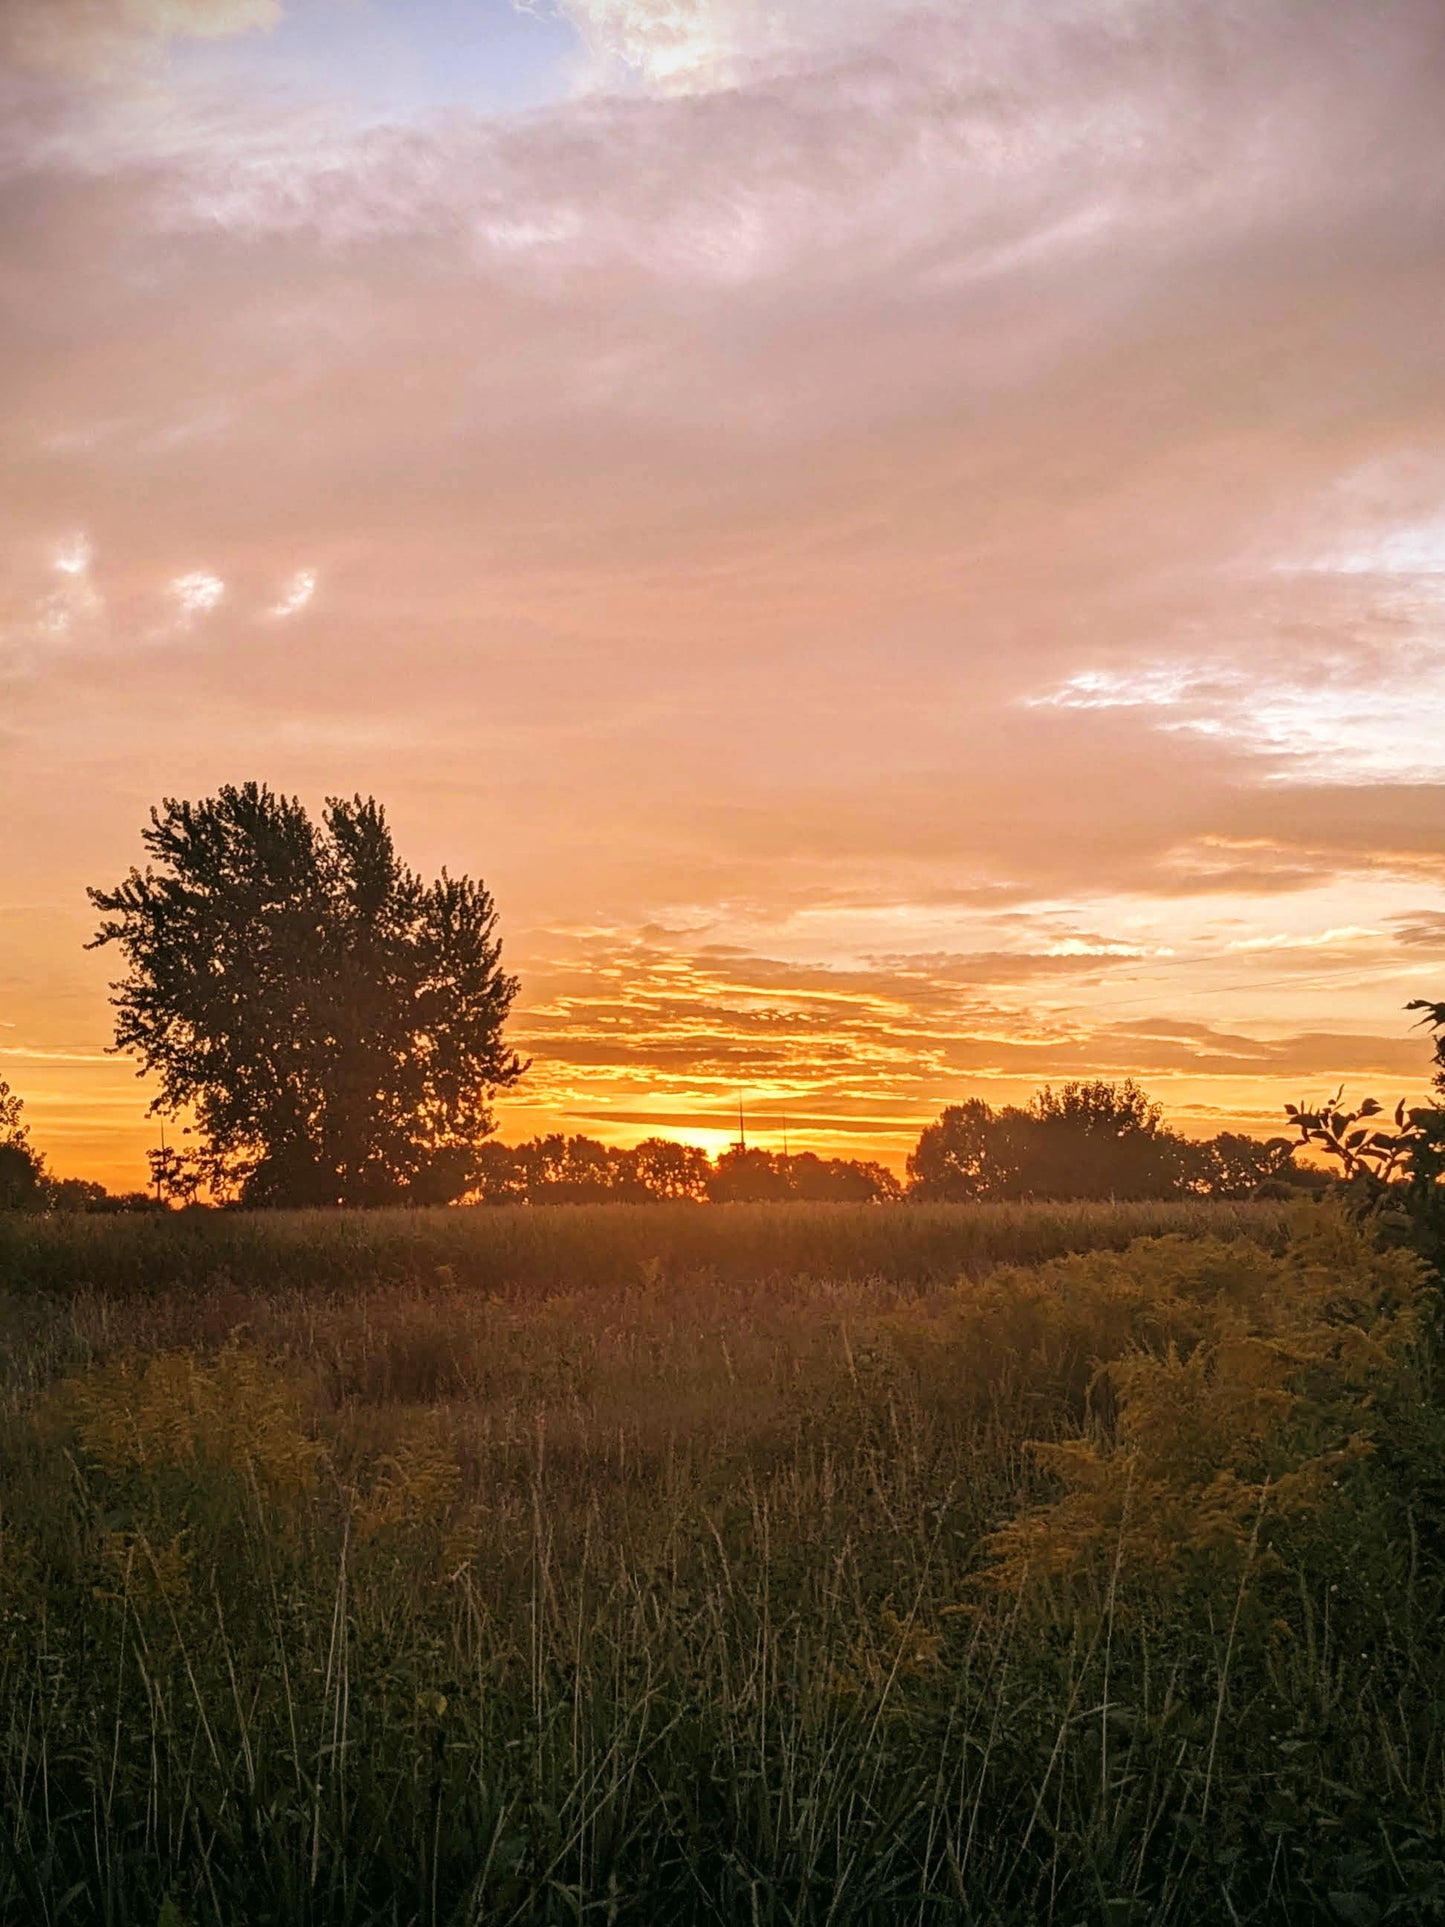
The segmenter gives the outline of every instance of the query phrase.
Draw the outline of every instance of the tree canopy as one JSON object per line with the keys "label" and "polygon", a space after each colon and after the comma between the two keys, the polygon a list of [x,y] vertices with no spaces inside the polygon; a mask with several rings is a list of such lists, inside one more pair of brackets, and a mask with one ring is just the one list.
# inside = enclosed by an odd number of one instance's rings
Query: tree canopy
{"label": "tree canopy", "polygon": [[199,804],[166,798],[142,836],[150,862],[112,889],[89,892],[103,919],[91,947],[116,945],[129,967],[113,988],[117,1049],[134,1053],[161,1085],[152,1112],[193,1112],[208,1180],[249,1204],[308,1205],[446,1202],[463,1195],[475,1182],[479,1147],[492,1128],[490,1098],[518,1079],[525,1067],[501,1036],[518,983],[502,971],[493,900],[481,882],[446,874],[428,884],[399,861],[383,811],[373,798],[329,799],[319,827],[298,801],[253,783],[224,789]]}
{"label": "tree canopy", "polygon": [[1228,1131],[1204,1142],[1191,1141],[1163,1125],[1161,1108],[1133,1081],[1092,1080],[1041,1088],[1025,1108],[1010,1106],[997,1110],[978,1097],[946,1109],[935,1123],[926,1127],[908,1161],[909,1195],[918,1200],[1162,1198],[1189,1193],[1227,1198],[1250,1198],[1263,1185],[1298,1180],[1291,1143],[1280,1137],[1264,1143]]}
{"label": "tree canopy", "polygon": [[482,1149],[475,1195],[481,1204],[643,1202],[767,1203],[792,1201],[885,1202],[901,1197],[899,1182],[883,1166],[865,1161],[821,1158],[810,1152],[789,1155],[735,1145],[712,1161],[700,1147],[655,1137],[628,1148],[607,1146],[589,1137],[552,1134],[511,1147],[493,1141]]}
{"label": "tree canopy", "polygon": [[494,1141],[485,1146],[479,1160],[475,1195],[478,1203],[576,1204],[610,1202],[649,1202],[660,1199],[697,1199],[704,1194],[708,1163],[706,1155],[690,1146],[654,1139],[630,1149],[607,1146],[587,1136],[552,1133],[512,1147]]}
{"label": "tree canopy", "polygon": [[870,1161],[820,1157],[811,1152],[777,1153],[736,1144],[720,1155],[706,1186],[710,1202],[756,1203],[789,1201],[878,1203],[895,1201],[902,1195],[898,1181],[885,1167]]}
{"label": "tree canopy", "polygon": [[27,1126],[23,1123],[23,1101],[0,1078],[0,1210],[26,1210],[39,1208],[43,1201],[44,1181],[42,1160],[31,1146]]}

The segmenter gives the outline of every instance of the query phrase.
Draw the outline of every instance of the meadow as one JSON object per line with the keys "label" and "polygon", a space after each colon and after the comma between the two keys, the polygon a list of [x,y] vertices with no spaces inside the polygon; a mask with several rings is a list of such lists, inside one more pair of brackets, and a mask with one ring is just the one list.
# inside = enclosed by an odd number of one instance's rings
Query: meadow
{"label": "meadow", "polygon": [[14,1220],[0,1229],[0,1919],[129,1927],[559,1923],[1342,1922],[1445,1919],[1445,1464],[1434,1287],[1419,1261],[1325,1204],[1287,1206],[677,1207]]}
{"label": "meadow", "polygon": [[629,1285],[651,1264],[676,1277],[713,1276],[740,1283],[807,1277],[927,1286],[984,1274],[999,1263],[1025,1264],[1161,1232],[1279,1237],[1289,1214],[1278,1204],[1183,1202],[916,1205],[900,1210],[838,1204],[738,1204],[704,1210],[692,1204],[590,1205],[443,1210],[303,1211],[0,1215],[0,1288],[23,1296],[93,1286],[111,1297],[236,1286],[244,1290],[355,1294],[383,1286],[431,1288],[442,1272],[462,1290],[520,1296]]}

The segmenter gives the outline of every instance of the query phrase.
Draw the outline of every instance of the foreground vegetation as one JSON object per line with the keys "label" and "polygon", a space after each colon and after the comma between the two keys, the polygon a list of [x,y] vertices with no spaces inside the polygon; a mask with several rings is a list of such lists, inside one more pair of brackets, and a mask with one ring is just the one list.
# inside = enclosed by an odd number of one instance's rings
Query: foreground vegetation
{"label": "foreground vegetation", "polygon": [[[1445,1919],[1445,1638],[1441,1631],[1445,1443],[1432,1384],[1434,1301],[1421,1263],[1323,1206],[1304,1206],[1287,1234],[1276,1210],[1165,1226],[1099,1212],[636,1211],[81,1221],[6,1229],[7,1378],[0,1415],[0,1918],[60,1923],[367,1923],[1360,1922]],[[885,1269],[871,1224],[919,1242]]]}

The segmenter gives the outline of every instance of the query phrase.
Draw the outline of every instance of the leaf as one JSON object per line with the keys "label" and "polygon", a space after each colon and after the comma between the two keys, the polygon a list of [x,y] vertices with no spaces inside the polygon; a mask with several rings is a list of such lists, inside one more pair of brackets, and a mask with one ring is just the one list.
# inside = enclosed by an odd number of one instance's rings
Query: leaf
{"label": "leaf", "polygon": [[1350,1927],[1376,1927],[1381,1918],[1379,1906],[1369,1895],[1362,1892],[1330,1892],[1326,1898],[1337,1919]]}

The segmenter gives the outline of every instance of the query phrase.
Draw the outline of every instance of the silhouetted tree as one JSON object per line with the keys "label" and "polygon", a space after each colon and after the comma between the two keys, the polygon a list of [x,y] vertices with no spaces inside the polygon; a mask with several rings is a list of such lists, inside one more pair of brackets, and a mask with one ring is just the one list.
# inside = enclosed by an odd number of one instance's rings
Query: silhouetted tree
{"label": "silhouetted tree", "polygon": [[1184,1161],[1190,1188],[1205,1196],[1227,1200],[1248,1200],[1268,1186],[1268,1195],[1287,1195],[1289,1190],[1300,1188],[1296,1181],[1303,1176],[1294,1162],[1294,1147],[1287,1138],[1276,1136],[1264,1141],[1242,1133],[1223,1132],[1210,1139],[1190,1143]]}
{"label": "silhouetted tree", "polygon": [[788,1176],[779,1156],[760,1148],[734,1144],[718,1156],[708,1183],[708,1198],[715,1203],[752,1203],[785,1201],[791,1194]]}
{"label": "silhouetted tree", "polygon": [[640,1187],[625,1165],[624,1155],[582,1134],[570,1137],[553,1133],[516,1147],[513,1154],[521,1173],[524,1194],[529,1203],[577,1204],[624,1201],[631,1195],[639,1202]]}
{"label": "silhouetted tree", "polygon": [[102,1183],[76,1178],[48,1180],[45,1187],[45,1204],[48,1211],[64,1214],[82,1214],[100,1212],[115,1208],[117,1202]]}
{"label": "silhouetted tree", "polygon": [[999,1199],[1020,1195],[1028,1120],[1025,1113],[1012,1109],[997,1113],[984,1099],[974,1098],[946,1108],[935,1123],[925,1127],[906,1164],[910,1197],[923,1202],[955,1202],[976,1199]]}
{"label": "silhouetted tree", "polygon": [[908,1161],[910,1196],[917,1200],[1159,1198],[1177,1194],[1189,1184],[1189,1144],[1162,1124],[1162,1112],[1131,1079],[1118,1084],[1100,1080],[1040,1089],[1025,1110],[1012,1106],[996,1111],[980,1098],[947,1109],[936,1123],[926,1127]]}
{"label": "silhouetted tree", "polygon": [[297,800],[251,783],[194,804],[167,798],[142,836],[152,864],[90,899],[105,916],[92,946],[117,944],[130,967],[115,989],[117,1048],[134,1052],[162,1084],[153,1112],[193,1107],[211,1180],[238,1189],[243,1203],[274,1205],[441,1203],[463,1195],[474,1183],[479,1145],[492,1128],[490,1097],[518,1079],[524,1067],[500,1035],[518,985],[501,971],[493,900],[481,883],[446,875],[428,885],[398,860],[383,812],[373,799],[329,799],[319,829]]}
{"label": "silhouetted tree", "polygon": [[[1346,1106],[1342,1088],[1320,1105],[1286,1105],[1286,1111],[1302,1145],[1322,1153],[1338,1176],[1337,1187],[1349,1210],[1375,1224],[1380,1234],[1412,1245],[1434,1269],[1438,1279],[1445,1276],[1445,1106],[1439,1102],[1411,1108],[1401,1099],[1390,1116],[1378,1100],[1367,1097],[1352,1109]],[[1420,1021],[1435,1032],[1433,1085],[1438,1098],[1445,1097],[1445,1003],[1416,998],[1404,1008],[1425,1013]],[[1437,1341],[1444,1335],[1437,1323]]]}
{"label": "silhouetted tree", "polygon": [[194,1202],[203,1182],[204,1175],[197,1157],[163,1144],[148,1151],[146,1156],[157,1205],[167,1208],[173,1203],[187,1205]]}
{"label": "silhouetted tree", "polygon": [[42,1208],[44,1201],[39,1161],[25,1145],[4,1142],[0,1147],[0,1211],[35,1210]]}
{"label": "silhouetted tree", "polygon": [[[1408,1120],[1413,1136],[1409,1165],[1411,1179],[1422,1199],[1428,1196],[1431,1210],[1439,1215],[1440,1201],[1436,1188],[1445,1177],[1445,1002],[1416,998],[1405,1005],[1406,1010],[1423,1012],[1420,1023],[1434,1032],[1432,1085],[1436,1095],[1436,1103],[1409,1111]],[[1445,1225],[1440,1225],[1437,1232],[1439,1240],[1445,1245]]]}
{"label": "silhouetted tree", "polygon": [[1287,1104],[1286,1112],[1300,1136],[1301,1144],[1319,1150],[1338,1165],[1340,1176],[1347,1182],[1360,1181],[1370,1187],[1384,1187],[1409,1173],[1413,1153],[1425,1136],[1402,1100],[1396,1107],[1392,1120],[1386,1120],[1381,1102],[1367,1096],[1354,1111],[1345,1107],[1342,1088],[1315,1109]]}
{"label": "silhouetted tree", "polygon": [[4,1080],[0,1078],[0,1210],[39,1210],[44,1206],[44,1162],[31,1146],[27,1127],[23,1121],[23,1103]]}
{"label": "silhouetted tree", "polygon": [[588,1137],[551,1134],[511,1147],[493,1142],[481,1147],[472,1195],[476,1202],[490,1204],[521,1203],[538,1204],[620,1202],[641,1203],[703,1199],[711,1169],[706,1153],[693,1146],[662,1139],[649,1139],[631,1149],[609,1147]]}
{"label": "silhouetted tree", "polygon": [[789,1195],[799,1200],[823,1202],[893,1202],[902,1196],[902,1187],[892,1173],[876,1162],[839,1158],[821,1158],[810,1151],[783,1157],[780,1163],[789,1185]]}
{"label": "silhouetted tree", "polygon": [[490,1205],[527,1203],[526,1179],[516,1151],[510,1146],[491,1139],[478,1147],[473,1162],[470,1201]]}
{"label": "silhouetted tree", "polygon": [[1432,1077],[1432,1084],[1437,1093],[1445,1097],[1445,1002],[1421,998],[1411,1000],[1403,1007],[1409,1012],[1418,1011],[1424,1013],[1418,1023],[1434,1032],[1432,1052],[1435,1067]]}
{"label": "silhouetted tree", "polygon": [[1186,1142],[1163,1126],[1162,1111],[1131,1078],[1118,1083],[1101,1080],[1067,1082],[1057,1091],[1045,1085],[1030,1102],[1029,1115],[1036,1126],[1029,1143],[1028,1195],[1052,1198],[1103,1198],[1136,1199],[1166,1197],[1184,1188]]}
{"label": "silhouetted tree", "polygon": [[648,1197],[660,1201],[701,1201],[706,1198],[711,1166],[707,1154],[697,1146],[653,1137],[640,1143],[628,1155],[640,1186]]}
{"label": "silhouetted tree", "polygon": [[735,1144],[719,1156],[707,1183],[707,1196],[715,1203],[772,1203],[793,1200],[823,1202],[884,1202],[898,1199],[902,1192],[897,1180],[883,1166],[859,1160],[823,1159],[810,1152],[789,1155]]}

